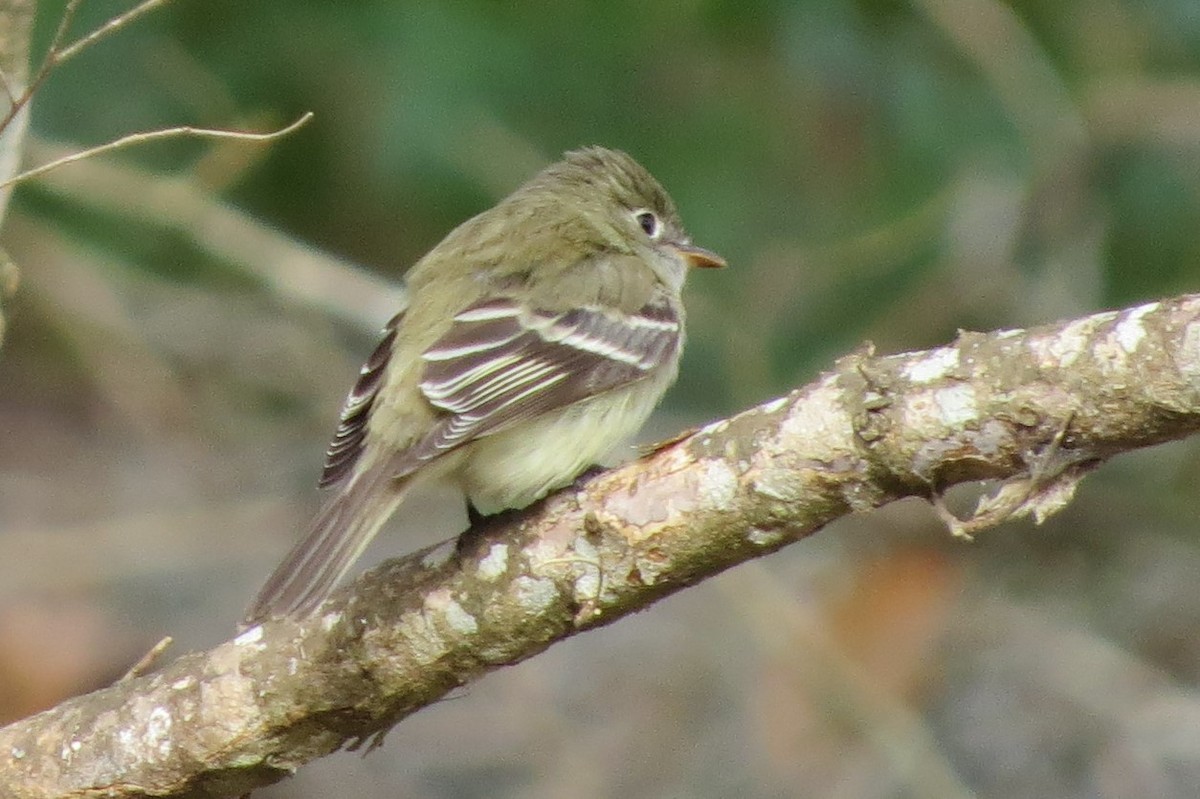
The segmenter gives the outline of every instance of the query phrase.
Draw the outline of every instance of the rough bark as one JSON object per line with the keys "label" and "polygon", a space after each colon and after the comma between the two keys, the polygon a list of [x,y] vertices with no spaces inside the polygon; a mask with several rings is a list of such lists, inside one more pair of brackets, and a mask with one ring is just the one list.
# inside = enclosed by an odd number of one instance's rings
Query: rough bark
{"label": "rough bark", "polygon": [[186,655],[154,674],[116,684],[0,730],[0,781],[6,797],[225,797],[278,780],[314,758],[379,736],[401,719],[490,670],[522,661],[565,637],[618,620],[683,587],[809,535],[836,518],[912,495],[934,499],[951,484],[993,478],[1002,484],[968,521],[946,517],[954,531],[965,535],[1017,514],[1047,515],[1067,501],[1080,476],[1116,453],[1187,436],[1200,428],[1200,294],[1024,331],[961,334],[955,343],[935,350],[880,357],[865,347],[804,388],[702,429],[644,458],[560,493],[538,507],[447,544],[386,563],[332,598],[318,615],[303,622],[279,621],[253,628],[211,651]]}

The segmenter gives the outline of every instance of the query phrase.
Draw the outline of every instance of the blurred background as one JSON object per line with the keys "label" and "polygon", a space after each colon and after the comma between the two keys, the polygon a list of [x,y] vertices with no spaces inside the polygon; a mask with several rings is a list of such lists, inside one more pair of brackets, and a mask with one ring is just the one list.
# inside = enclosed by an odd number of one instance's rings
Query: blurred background
{"label": "blurred background", "polygon": [[[787,392],[868,339],[885,353],[945,344],[958,331],[1030,325],[1188,291],[1200,286],[1200,5],[1191,0],[728,2],[255,2],[176,0],[55,71],[35,100],[27,156],[32,163],[136,131],[182,124],[265,130],[315,111],[307,127],[271,145],[176,140],[69,167],[18,189],[5,221],[3,244],[22,272],[0,358],[0,721],[16,718],[112,681],[164,634],[177,637],[176,652],[217,644],[316,507],[315,479],[342,400],[380,325],[395,311],[403,270],[463,219],[487,207],[564,150],[592,142],[629,150],[671,190],[696,241],[727,256],[730,269],[695,276],[688,291],[690,339],[681,378],[645,437],[657,438]],[[1195,796],[1200,776],[1200,441],[1121,457],[1084,482],[1076,502],[1042,527],[1011,523],[967,545],[953,540],[921,501],[838,522],[818,535],[486,679],[401,724],[372,756],[333,755],[261,794],[264,799],[327,797],[1058,797]],[[414,499],[370,553],[374,560],[453,535],[466,523],[455,495],[436,491]],[[71,30],[81,36],[130,4],[86,2]],[[48,44],[63,4],[39,3],[37,53]]]}

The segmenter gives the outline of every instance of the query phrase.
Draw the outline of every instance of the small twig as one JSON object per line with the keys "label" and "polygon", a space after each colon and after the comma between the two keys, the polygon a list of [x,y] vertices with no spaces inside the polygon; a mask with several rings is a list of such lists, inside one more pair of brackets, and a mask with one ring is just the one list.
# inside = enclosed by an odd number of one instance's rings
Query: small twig
{"label": "small twig", "polygon": [[76,55],[82,50],[124,27],[144,15],[169,2],[169,0],[146,0],[126,12],[110,19],[100,27],[69,45],[60,49],[52,49],[51,54],[54,66],[60,65]]}
{"label": "small twig", "polygon": [[39,73],[48,71],[55,65],[56,54],[59,50],[71,24],[83,0],[68,0],[43,63],[39,68]]}
{"label": "small twig", "polygon": [[977,531],[993,527],[1006,519],[1032,515],[1039,525],[1069,501],[1079,480],[1092,468],[1085,465],[1093,457],[1086,455],[1063,457],[1062,446],[1077,412],[1072,409],[1056,430],[1054,436],[1041,452],[1031,453],[1026,457],[1027,467],[1025,475],[1014,475],[1002,483],[995,493],[982,497],[968,519],[961,519],[948,508],[940,491],[934,490],[929,500],[935,511],[954,537],[972,542]]}
{"label": "small twig", "polygon": [[68,0],[49,48],[33,78],[16,99],[11,102],[9,110],[0,122],[0,131],[5,130],[14,118],[28,103],[57,64],[56,55],[82,0]]}
{"label": "small twig", "polygon": [[145,0],[133,8],[109,20],[99,28],[68,45],[62,45],[82,0],[68,0],[49,48],[33,78],[18,96],[14,96],[13,88],[6,77],[0,81],[10,102],[9,109],[0,120],[0,131],[6,129],[13,119],[28,103],[53,70],[83,50],[152,10],[164,4],[170,0]]}
{"label": "small twig", "polygon": [[54,58],[56,50],[60,45],[78,8],[81,0],[69,0],[63,12],[50,47],[30,82],[17,97],[13,98],[13,92],[6,79],[6,92],[11,100],[9,109],[0,122],[0,132],[4,131],[27,104],[55,66]]}
{"label": "small twig", "polygon": [[0,189],[37,177],[60,167],[116,150],[145,143],[171,138],[191,136],[213,139],[228,139],[253,142],[267,142],[286,136],[308,122],[313,116],[313,112],[305,112],[302,116],[284,128],[274,131],[262,133],[182,126],[131,134],[101,145],[71,154],[26,171],[0,183]]}
{"label": "small twig", "polygon": [[117,682],[124,682],[139,677],[151,670],[166,650],[173,642],[172,636],[166,636],[159,641],[136,662]]}
{"label": "small twig", "polygon": [[12,86],[12,82],[6,72],[0,68],[0,88],[3,92],[10,105],[15,104],[17,100]]}

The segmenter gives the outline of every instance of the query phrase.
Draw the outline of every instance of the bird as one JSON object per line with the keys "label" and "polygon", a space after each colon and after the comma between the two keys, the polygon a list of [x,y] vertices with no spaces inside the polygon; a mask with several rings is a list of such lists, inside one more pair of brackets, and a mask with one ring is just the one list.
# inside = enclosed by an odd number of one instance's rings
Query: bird
{"label": "bird", "polygon": [[406,277],[408,304],[386,326],[344,403],[318,485],[327,492],[306,533],[267,579],[246,613],[245,626],[276,617],[305,618],[318,608],[416,484],[433,478],[449,481],[463,490],[472,519],[525,507],[568,484],[641,427],[677,376],[684,339],[683,281],[691,268],[725,267],[722,256],[692,243],[667,192],[647,170],[625,152],[591,145],[565,154],[491,208],[460,224],[412,267]]}

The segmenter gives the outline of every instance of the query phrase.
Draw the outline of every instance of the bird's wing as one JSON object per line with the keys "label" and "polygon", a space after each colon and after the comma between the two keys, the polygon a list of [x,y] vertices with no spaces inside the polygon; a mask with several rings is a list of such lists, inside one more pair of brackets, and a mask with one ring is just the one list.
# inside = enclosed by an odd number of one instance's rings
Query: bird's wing
{"label": "bird's wing", "polygon": [[[558,313],[528,309],[512,298],[492,298],[475,303],[457,314],[449,330],[421,355],[424,362],[420,390],[439,413],[433,428],[391,463],[398,477],[457,447],[525,420],[637,381],[674,362],[682,342],[682,324],[676,309],[664,299],[654,299],[632,314],[587,305]],[[365,445],[368,422],[392,354],[401,316],[395,317],[385,329],[384,337],[361,369],[360,376],[344,404],[338,428],[328,450],[320,485],[324,487],[342,482],[350,474]]]}
{"label": "bird's wing", "polygon": [[500,298],[481,301],[456,315],[451,330],[421,355],[425,363],[420,388],[429,402],[442,412],[433,429],[404,454],[403,463],[410,469],[475,439],[503,430],[514,424],[637,381],[674,362],[681,346],[681,321],[674,307],[665,300],[654,300],[630,315],[598,306],[585,306],[558,313],[530,310],[511,298]]}
{"label": "bird's wing", "polygon": [[324,468],[318,485],[323,488],[339,483],[349,475],[364,447],[368,419],[380,388],[384,381],[384,374],[392,352],[398,328],[404,315],[403,310],[390,320],[383,330],[383,337],[360,370],[360,374],[344,403],[338,427],[327,451]]}
{"label": "bird's wing", "polygon": [[[639,380],[669,364],[677,357],[682,339],[682,326],[676,310],[665,300],[653,300],[631,315],[595,306],[585,306],[558,313],[530,310],[511,298],[492,298],[475,303],[456,315],[449,330],[421,355],[424,365],[420,388],[427,400],[440,412],[432,429],[391,463],[396,478],[459,446],[522,421]],[[383,381],[401,318],[399,314],[385,329],[385,335],[361,369],[359,377],[344,404],[338,428],[328,450],[320,485],[324,487],[340,483],[350,474],[364,447],[370,415]]]}

